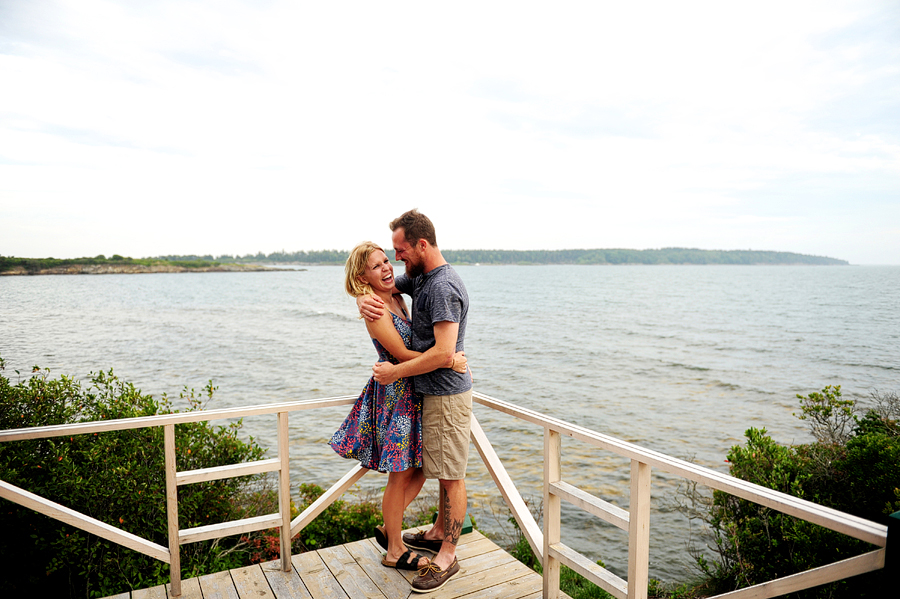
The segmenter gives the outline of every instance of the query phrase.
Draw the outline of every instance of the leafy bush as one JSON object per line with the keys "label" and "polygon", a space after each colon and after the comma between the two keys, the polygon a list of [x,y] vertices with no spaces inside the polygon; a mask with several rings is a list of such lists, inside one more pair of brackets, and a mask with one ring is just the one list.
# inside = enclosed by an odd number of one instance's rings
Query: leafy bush
{"label": "leafy bush", "polygon": [[[613,599],[611,595],[575,571],[561,564],[559,585],[561,591],[573,599]],[[505,550],[519,561],[538,573],[543,574],[542,564],[533,551],[514,516],[510,513],[507,520],[512,525],[514,541]],[[528,504],[536,519],[540,514],[540,506],[534,507]],[[596,563],[605,567],[601,559]]]}
{"label": "leafy bush", "polygon": [[[365,539],[372,537],[374,527],[382,522],[383,516],[380,507],[380,498],[374,500],[368,493],[357,501],[338,500],[321,513],[292,540],[292,554],[300,553]],[[250,548],[250,563],[260,563],[280,558],[280,531],[276,527],[255,535],[243,538]],[[409,507],[404,515],[404,528],[417,527],[432,523],[438,508],[433,504],[436,499],[423,492]],[[325,492],[320,486],[313,484],[301,484],[298,489],[301,502],[299,509],[291,499],[291,519],[295,518]],[[274,491],[268,490],[260,493],[260,504],[271,506],[261,511],[271,513],[277,511],[277,496]]]}
{"label": "leafy bush", "polygon": [[[809,421],[816,443],[788,447],[779,445],[761,429],[746,430],[747,445],[733,447],[728,455],[732,475],[748,481],[871,520],[884,522],[887,515],[900,509],[900,430],[896,394],[874,396],[877,406],[861,419],[856,415],[856,402],[841,399],[840,386],[828,386],[819,393],[801,397],[802,419]],[[718,592],[749,586],[854,556],[875,549],[867,543],[721,492],[715,491],[709,517],[720,559],[716,564],[702,564]],[[879,597],[884,572],[874,572],[791,595],[797,597]]]}
{"label": "leafy bush", "polygon": [[[154,542],[167,546],[163,435],[161,427],[0,443],[0,479]],[[0,594],[7,596],[98,597],[169,582],[168,565],[4,500],[0,505],[4,523],[0,544]],[[116,377],[111,370],[94,375],[85,390],[80,382],[64,375],[54,379],[35,366],[33,374],[14,384],[0,374],[0,430],[155,415],[176,411],[165,394],[159,402]],[[237,439],[241,423],[215,427],[203,422],[176,425],[177,468],[181,471],[259,459],[265,452],[253,442]],[[179,527],[186,528],[235,519],[257,510],[253,504],[261,494],[252,492],[253,476],[179,487]],[[182,577],[189,577],[246,564],[248,548],[235,538],[182,545]],[[203,396],[185,389],[180,395],[192,411],[202,407]],[[214,394],[211,382],[204,390],[207,400]]]}
{"label": "leafy bush", "polygon": [[[373,528],[382,523],[382,514],[377,504],[369,501],[353,502],[337,499],[301,531],[294,541],[304,552],[343,544],[373,536]],[[298,507],[300,513],[304,510],[324,493],[324,488],[314,484],[301,484],[299,488],[301,502]]]}

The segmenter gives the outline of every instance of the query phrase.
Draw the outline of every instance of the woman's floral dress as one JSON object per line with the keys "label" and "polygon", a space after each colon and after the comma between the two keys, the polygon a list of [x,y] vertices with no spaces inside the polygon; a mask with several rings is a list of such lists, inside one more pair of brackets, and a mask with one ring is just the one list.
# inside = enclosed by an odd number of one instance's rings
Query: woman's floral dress
{"label": "woman's floral dress", "polygon": [[[333,435],[329,443],[334,451],[343,457],[359,460],[363,467],[382,472],[397,472],[422,465],[422,430],[421,426],[422,396],[414,391],[413,378],[402,378],[389,385],[378,384],[372,376],[340,428]],[[394,325],[408,348],[410,342],[411,328],[409,321],[391,313]],[[380,361],[398,362],[377,340],[373,339]]]}

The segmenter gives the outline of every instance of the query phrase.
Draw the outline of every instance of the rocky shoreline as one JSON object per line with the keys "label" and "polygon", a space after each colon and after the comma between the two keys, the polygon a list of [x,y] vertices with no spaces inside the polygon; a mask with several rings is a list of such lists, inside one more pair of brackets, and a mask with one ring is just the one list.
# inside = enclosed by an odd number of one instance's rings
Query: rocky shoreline
{"label": "rocky shoreline", "polygon": [[298,272],[298,269],[292,269],[272,268],[259,265],[237,264],[221,264],[212,266],[196,267],[187,267],[170,264],[143,265],[137,264],[104,264],[100,265],[80,264],[72,264],[31,271],[27,270],[23,267],[17,267],[0,273],[0,275],[91,275],[114,274],[143,274],[197,272],[283,272],[287,271]]}

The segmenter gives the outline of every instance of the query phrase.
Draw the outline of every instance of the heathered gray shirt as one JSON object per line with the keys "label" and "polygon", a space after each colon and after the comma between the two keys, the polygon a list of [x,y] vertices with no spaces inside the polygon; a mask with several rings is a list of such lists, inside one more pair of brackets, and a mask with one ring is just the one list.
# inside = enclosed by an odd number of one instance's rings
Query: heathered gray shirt
{"label": "heathered gray shirt", "polygon": [[[395,285],[398,290],[412,297],[412,324],[411,349],[422,353],[435,346],[434,323],[449,321],[459,323],[456,351],[463,351],[469,301],[466,289],[461,279],[456,272],[449,264],[445,264],[415,278],[408,277],[405,273],[398,276],[395,281]],[[441,368],[429,373],[414,376],[416,392],[433,395],[447,395],[461,393],[471,388],[471,378],[469,373],[459,373],[447,368]]]}

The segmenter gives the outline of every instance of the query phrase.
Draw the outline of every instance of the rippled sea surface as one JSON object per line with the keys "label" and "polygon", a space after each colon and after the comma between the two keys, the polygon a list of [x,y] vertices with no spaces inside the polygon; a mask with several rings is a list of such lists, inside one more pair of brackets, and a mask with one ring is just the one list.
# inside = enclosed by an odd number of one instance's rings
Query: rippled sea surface
{"label": "rippled sea surface", "polygon": [[[792,414],[798,410],[797,396],[839,383],[845,395],[866,404],[872,391],[900,391],[900,267],[594,266],[458,266],[472,302],[466,348],[479,392],[725,472],[724,456],[749,427],[765,427],[781,443],[810,441],[806,426]],[[350,298],[343,293],[341,267],[311,267],[290,272],[16,277],[0,277],[0,351],[11,379],[37,365],[84,379],[98,370],[110,370],[149,394],[176,396],[183,387],[201,389],[210,378],[218,388],[209,409],[359,393],[368,378],[376,354]],[[543,430],[477,405],[474,411],[521,492],[540,507]],[[329,486],[352,465],[334,455],[325,443],[350,407],[301,413],[291,419],[292,480]],[[689,573],[687,520],[672,508],[678,479],[657,474],[653,479],[651,575],[666,580],[683,580]],[[626,508],[628,502],[629,463],[570,439],[563,439],[563,479]],[[626,572],[627,536],[574,508],[564,510],[563,541],[622,575]],[[502,534],[510,528],[496,490],[473,448],[468,477],[470,508],[481,528]],[[244,419],[244,432],[274,450],[274,417]],[[377,492],[387,479],[370,473],[355,492]]]}

